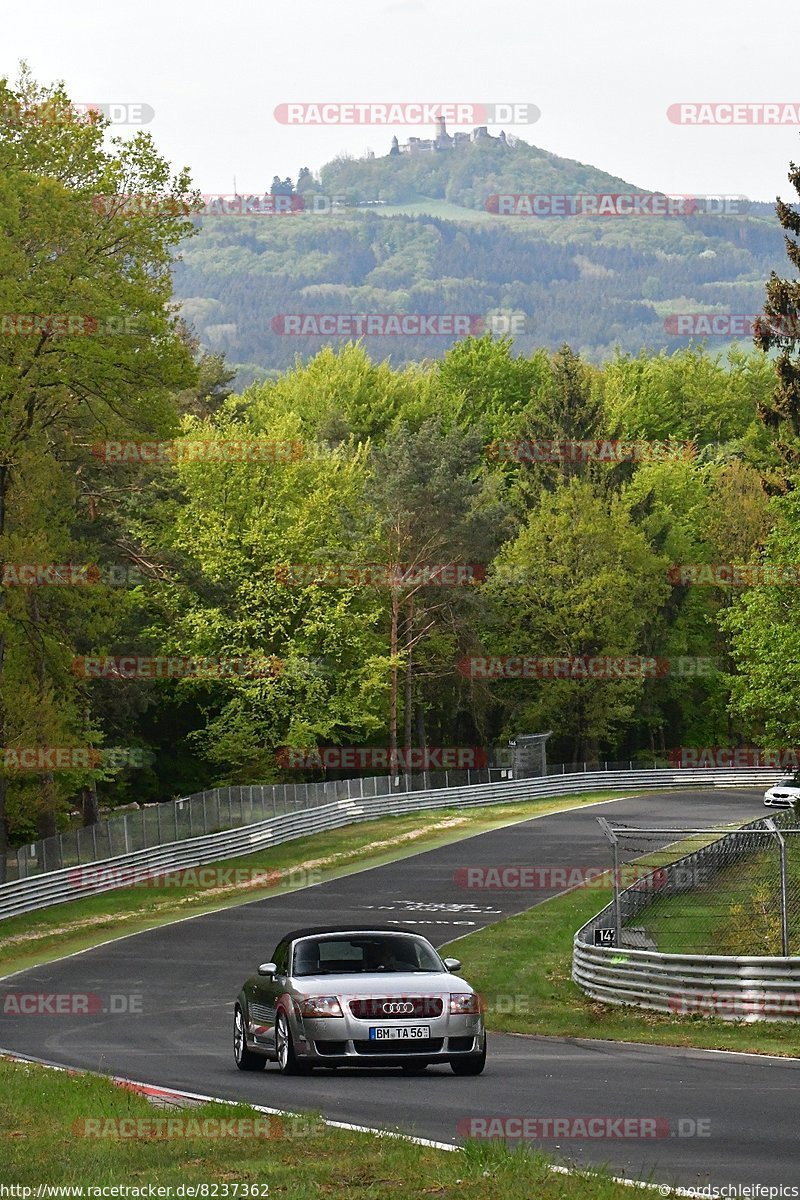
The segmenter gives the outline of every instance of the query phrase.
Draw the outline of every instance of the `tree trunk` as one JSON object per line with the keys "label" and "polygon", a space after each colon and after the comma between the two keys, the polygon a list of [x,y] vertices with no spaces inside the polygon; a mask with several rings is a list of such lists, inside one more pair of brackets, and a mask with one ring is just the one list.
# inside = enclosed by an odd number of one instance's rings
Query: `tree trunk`
{"label": "tree trunk", "polygon": [[0,883],[6,882],[7,876],[8,834],[8,830],[7,821],[5,816],[6,804],[6,788],[7,784],[4,776],[0,776]]}
{"label": "tree trunk", "polygon": [[404,687],[404,743],[406,754],[406,771],[410,773],[409,763],[411,746],[413,734],[413,654],[413,626],[414,622],[413,599],[406,616],[405,629],[406,657]]}
{"label": "tree trunk", "polygon": [[54,783],[54,777],[52,772],[47,772],[42,775],[37,814],[37,838],[42,839],[52,837],[57,834],[56,817],[55,811],[57,798]]}
{"label": "tree trunk", "polygon": [[98,823],[100,819],[96,784],[93,780],[88,786],[81,789],[81,797],[82,823],[84,828],[89,827]]}
{"label": "tree trunk", "polygon": [[392,658],[389,705],[389,733],[390,773],[393,779],[397,778],[398,771],[397,767],[398,697],[398,688],[399,682],[396,658],[398,646],[399,598],[397,589],[393,589],[391,600],[390,654]]}
{"label": "tree trunk", "polygon": [[[47,772],[42,775],[37,810],[37,827],[38,837],[42,839],[56,835],[56,820],[57,794],[52,772]],[[35,672],[40,702],[44,704],[46,695],[47,677],[44,653],[40,631],[40,614],[38,598],[34,587],[28,592],[28,609],[33,631],[37,635],[34,639],[34,652]],[[40,730],[37,741],[42,742],[42,735],[46,736],[46,732]]]}

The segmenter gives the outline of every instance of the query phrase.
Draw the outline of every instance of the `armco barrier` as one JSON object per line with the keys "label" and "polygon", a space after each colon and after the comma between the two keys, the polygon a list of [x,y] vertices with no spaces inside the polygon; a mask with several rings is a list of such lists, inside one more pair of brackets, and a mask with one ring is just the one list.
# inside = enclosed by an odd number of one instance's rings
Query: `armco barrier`
{"label": "armco barrier", "polygon": [[[617,927],[614,900],[577,931],[574,937],[572,979],[592,998],[609,1004],[628,1005],[674,1015],[699,1014],[733,1021],[796,1020],[800,1019],[800,958],[787,956],[736,956],[666,953],[624,945],[625,925],[655,899],[644,877],[621,892],[619,898],[623,945],[593,945],[595,929]],[[669,885],[670,874],[683,867],[682,878],[691,878],[690,865],[717,865],[721,870],[735,858],[762,847],[767,830],[757,833],[760,821],[746,825],[740,833],[723,834],[709,845],[657,870]]]}
{"label": "armco barrier", "polygon": [[604,790],[616,791],[736,785],[769,786],[781,774],[775,770],[751,769],[656,769],[637,771],[600,771],[484,784],[337,801],[229,830],[116,856],[98,862],[13,881],[0,886],[0,919],[136,883],[155,875],[198,867],[215,861],[242,856],[307,835],[382,816],[441,808],[467,808]]}

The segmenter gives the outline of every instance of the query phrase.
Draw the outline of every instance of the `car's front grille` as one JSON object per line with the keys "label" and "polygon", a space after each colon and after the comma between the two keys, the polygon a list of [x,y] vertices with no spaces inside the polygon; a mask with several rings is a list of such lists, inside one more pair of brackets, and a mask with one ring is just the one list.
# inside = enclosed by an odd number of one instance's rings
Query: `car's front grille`
{"label": "car's front grille", "polygon": [[408,1019],[432,1018],[441,1016],[443,1011],[443,1000],[438,997],[384,997],[365,998],[351,1001],[350,1010],[353,1016],[360,1019],[402,1020]]}
{"label": "car's front grille", "polygon": [[367,1056],[373,1056],[382,1055],[388,1057],[411,1054],[440,1053],[443,1047],[444,1039],[440,1038],[430,1039],[368,1041],[358,1040],[352,1042],[356,1053]]}

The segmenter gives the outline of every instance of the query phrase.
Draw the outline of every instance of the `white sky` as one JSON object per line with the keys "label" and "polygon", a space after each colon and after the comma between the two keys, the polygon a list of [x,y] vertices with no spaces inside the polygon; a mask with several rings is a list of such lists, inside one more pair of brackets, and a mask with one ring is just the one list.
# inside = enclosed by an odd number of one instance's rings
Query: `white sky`
{"label": "white sky", "polygon": [[[784,19],[760,21],[751,0],[682,5],[644,0],[507,0],[501,4],[470,0],[245,0],[144,0],[82,4],[60,0],[33,0],[26,5],[1,2],[0,74],[16,77],[18,60],[26,58],[40,81],[64,79],[74,101],[149,103],[156,115],[147,127],[174,166],[190,165],[196,186],[207,192],[231,192],[234,175],[240,191],[263,191],[275,174],[295,176],[302,165],[316,169],[339,152],[386,154],[394,129],[372,126],[315,128],[279,125],[272,116],[276,104],[289,101],[375,101],[530,102],[543,112],[537,124],[511,130],[529,142],[616,174],[641,187],[686,194],[741,194],[753,199],[794,198],[786,177],[790,159],[800,160],[799,127],[685,127],[667,121],[667,105],[680,101],[773,101],[800,104],[795,41]],[[398,135],[430,136],[428,129],[404,129]]]}

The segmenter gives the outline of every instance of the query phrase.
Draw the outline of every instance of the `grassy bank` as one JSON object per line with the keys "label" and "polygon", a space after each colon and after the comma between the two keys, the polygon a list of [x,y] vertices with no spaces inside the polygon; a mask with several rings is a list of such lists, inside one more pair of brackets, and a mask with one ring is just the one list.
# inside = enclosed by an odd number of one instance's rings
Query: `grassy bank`
{"label": "grassy bank", "polygon": [[96,1076],[69,1074],[0,1059],[0,1154],[3,1182],[35,1189],[39,1184],[96,1186],[209,1185],[205,1196],[235,1197],[234,1184],[247,1199],[281,1195],[290,1200],[310,1200],[331,1194],[346,1200],[388,1196],[404,1200],[426,1195],[476,1200],[629,1200],[630,1191],[598,1173],[565,1176],[551,1172],[544,1155],[511,1151],[496,1143],[471,1143],[464,1152],[449,1152],[373,1135],[330,1129],[314,1118],[272,1118],[243,1105],[208,1104],[181,1110],[155,1108],[144,1098]]}

